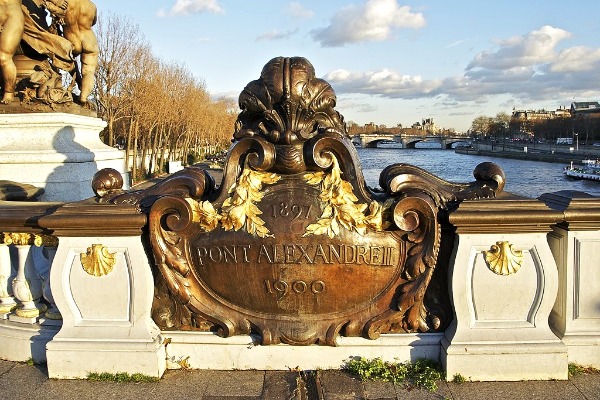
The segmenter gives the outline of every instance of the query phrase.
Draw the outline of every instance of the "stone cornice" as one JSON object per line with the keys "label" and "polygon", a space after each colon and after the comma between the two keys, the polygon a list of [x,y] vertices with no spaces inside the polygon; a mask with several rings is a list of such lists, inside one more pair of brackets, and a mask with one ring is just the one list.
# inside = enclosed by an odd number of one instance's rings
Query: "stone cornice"
{"label": "stone cornice", "polygon": [[562,213],[562,217],[558,225],[564,229],[584,231],[596,230],[600,230],[600,198],[578,191],[558,191],[560,192],[547,193],[540,196],[540,201],[544,202],[547,206]]}
{"label": "stone cornice", "polygon": [[551,232],[551,226],[561,221],[563,216],[561,212],[552,209],[540,201],[516,196],[506,193],[494,199],[471,201],[465,201],[449,215],[449,222],[456,227],[456,233],[516,233]]}
{"label": "stone cornice", "polygon": [[65,204],[53,213],[39,219],[39,226],[51,231],[58,237],[80,237],[99,236],[103,237],[112,236],[139,236],[147,221],[146,216],[130,205],[111,205],[81,202]]}
{"label": "stone cornice", "polygon": [[39,220],[45,216],[51,214],[61,207],[65,203],[7,201],[0,201],[0,231],[5,232],[33,233],[37,234],[44,233],[48,233],[39,224]]}

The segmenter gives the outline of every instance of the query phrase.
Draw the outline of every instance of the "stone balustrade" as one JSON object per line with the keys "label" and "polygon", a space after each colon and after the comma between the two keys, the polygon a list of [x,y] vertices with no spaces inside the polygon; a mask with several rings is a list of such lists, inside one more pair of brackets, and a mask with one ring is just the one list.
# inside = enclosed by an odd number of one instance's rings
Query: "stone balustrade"
{"label": "stone balustrade", "polygon": [[[202,347],[219,352],[222,347],[232,346],[240,359],[248,359],[252,351],[261,353],[266,369],[280,351],[289,355],[319,353],[319,347],[259,346],[260,350],[252,350],[242,338],[225,340],[206,333],[160,332],[150,316],[154,287],[149,254],[144,247],[142,237],[147,222],[145,215],[133,206],[101,204],[88,201],[77,203],[0,202],[0,316],[0,357],[8,360],[47,362],[50,376],[57,378],[83,378],[90,372],[137,372],[160,377],[166,368],[173,368],[188,354],[203,354]],[[506,196],[500,199],[465,202],[450,214],[449,227],[457,232],[450,264],[449,285],[455,313],[455,320],[442,339],[439,334],[421,334],[399,342],[391,336],[382,339],[380,352],[391,351],[409,356],[414,348],[427,341],[427,356],[435,358],[437,348],[451,380],[455,372],[476,380],[544,379],[566,379],[566,362],[600,367],[600,295],[596,287],[599,281],[600,199],[582,193],[561,192],[544,195],[538,200]],[[504,250],[523,257],[515,273],[492,273],[489,259]],[[352,354],[371,354],[379,340],[343,339],[336,353],[344,354],[345,342],[352,341]]]}
{"label": "stone balustrade", "polygon": [[540,197],[548,206],[561,212],[562,216],[561,221],[553,226],[548,236],[550,247],[557,264],[559,280],[558,294],[550,316],[550,323],[554,332],[568,348],[569,362],[593,367],[600,368],[600,293],[599,289],[600,273],[600,199],[582,192],[563,191],[544,195]]}
{"label": "stone balustrade", "polygon": [[53,300],[49,277],[50,269],[58,242],[36,223],[44,215],[53,211],[60,203],[0,202],[0,213],[2,217],[0,229],[0,336],[4,339],[0,351],[0,357],[18,361],[34,360],[36,363],[46,361],[46,344],[57,332],[61,324],[61,316]]}

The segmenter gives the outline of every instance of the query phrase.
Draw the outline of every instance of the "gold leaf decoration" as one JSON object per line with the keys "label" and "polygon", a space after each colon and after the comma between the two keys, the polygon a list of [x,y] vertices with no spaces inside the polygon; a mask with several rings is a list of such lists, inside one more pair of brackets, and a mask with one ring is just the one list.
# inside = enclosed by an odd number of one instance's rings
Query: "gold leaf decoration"
{"label": "gold leaf decoration", "polygon": [[116,253],[110,253],[107,247],[101,244],[94,244],[88,248],[86,253],[80,253],[80,260],[84,270],[89,274],[98,277],[109,274],[113,269],[116,263]]}
{"label": "gold leaf decoration", "polygon": [[189,198],[184,199],[191,205],[193,214],[193,222],[198,222],[204,231],[211,231],[217,228],[222,217],[214,208],[212,204],[208,201],[201,202],[197,202]]}
{"label": "gold leaf decoration", "polygon": [[39,235],[34,235],[34,242],[33,242],[36,247],[41,247],[43,244],[43,237]]}
{"label": "gold leaf decoration", "polygon": [[506,241],[499,241],[494,245],[492,245],[489,251],[485,251],[483,252],[488,268],[498,275],[510,275],[516,273],[521,267],[523,260],[523,251],[514,249],[512,244]]}
{"label": "gold leaf decoration", "polygon": [[231,196],[224,201],[221,213],[216,210],[210,202],[206,201],[200,203],[190,199],[186,200],[191,204],[194,222],[198,222],[203,230],[208,232],[217,228],[220,224],[225,231],[233,230],[237,231],[245,227],[247,233],[263,238],[272,236],[264,221],[258,216],[263,213],[257,206],[264,196],[263,185],[274,184],[279,181],[281,177],[274,173],[268,173],[253,170],[246,164],[239,178],[228,191]]}
{"label": "gold leaf decoration", "polygon": [[32,244],[31,239],[32,239],[32,235],[28,233],[8,233],[8,241],[6,237],[5,238],[5,243],[9,244],[22,245],[30,245]]}
{"label": "gold leaf decoration", "polygon": [[260,202],[265,194],[262,191],[263,185],[268,184],[274,184],[280,180],[280,176],[274,173],[261,172],[253,170],[246,164],[242,173],[235,184],[229,189],[229,193],[233,195],[223,203],[223,209],[221,215],[221,224],[225,230],[233,230],[237,231],[241,229],[245,226],[247,232],[252,235],[256,235],[262,238],[268,237],[272,237],[263,220],[258,216],[263,213],[255,204]]}
{"label": "gold leaf decoration", "polygon": [[[316,235],[327,235],[330,239],[339,236],[340,226],[350,231],[354,230],[361,235],[366,234],[367,230],[381,231],[390,225],[382,219],[385,206],[373,200],[369,205],[358,203],[358,198],[354,195],[352,184],[341,178],[342,172],[336,159],[333,155],[333,161],[331,171],[327,174],[321,171],[304,175],[305,182],[314,186],[320,186],[321,192],[318,198],[326,204],[320,219],[316,223],[308,225],[303,236]],[[364,213],[368,208],[368,214]]]}
{"label": "gold leaf decoration", "polygon": [[41,235],[34,235],[34,239],[33,244],[38,247],[44,246],[47,247],[58,247],[58,238],[54,236],[50,235],[43,234]]}

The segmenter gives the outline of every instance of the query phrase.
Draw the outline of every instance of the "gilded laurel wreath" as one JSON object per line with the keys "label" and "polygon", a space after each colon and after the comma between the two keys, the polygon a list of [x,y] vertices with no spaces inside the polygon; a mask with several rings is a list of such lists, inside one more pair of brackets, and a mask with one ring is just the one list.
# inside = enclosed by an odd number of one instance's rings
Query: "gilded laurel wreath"
{"label": "gilded laurel wreath", "polygon": [[[326,235],[332,238],[339,235],[341,226],[350,231],[354,230],[361,235],[366,234],[368,228],[377,232],[385,229],[390,223],[384,222],[382,217],[385,206],[373,200],[369,205],[358,203],[358,198],[354,195],[352,185],[341,178],[342,173],[336,158],[333,156],[333,164],[330,172],[326,174],[322,171],[304,174],[305,181],[311,185],[320,186],[321,192],[319,197],[326,205],[320,218],[316,223],[308,225],[303,236],[316,235]],[[364,213],[368,207],[368,214]]]}
{"label": "gilded laurel wreath", "polygon": [[272,236],[265,223],[259,216],[263,213],[257,206],[264,196],[262,189],[264,184],[274,184],[280,180],[280,176],[274,173],[268,173],[253,170],[246,164],[242,173],[239,178],[228,191],[231,196],[225,200],[220,213],[216,210],[210,202],[206,201],[199,203],[188,199],[194,213],[193,220],[199,223],[202,229],[206,231],[212,231],[220,225],[227,231],[233,230],[237,231],[245,227],[247,233],[263,238]]}

